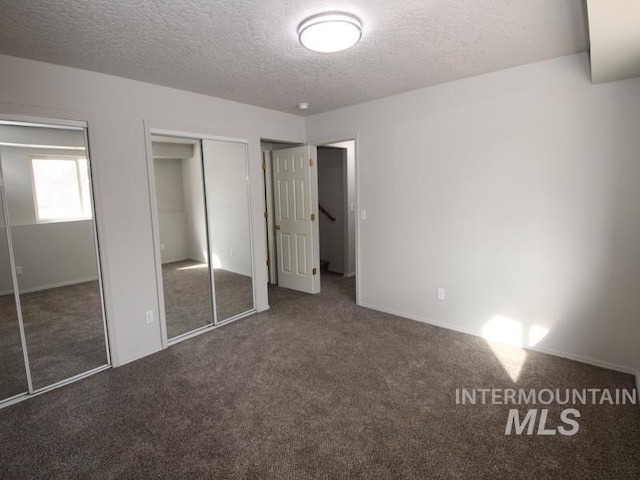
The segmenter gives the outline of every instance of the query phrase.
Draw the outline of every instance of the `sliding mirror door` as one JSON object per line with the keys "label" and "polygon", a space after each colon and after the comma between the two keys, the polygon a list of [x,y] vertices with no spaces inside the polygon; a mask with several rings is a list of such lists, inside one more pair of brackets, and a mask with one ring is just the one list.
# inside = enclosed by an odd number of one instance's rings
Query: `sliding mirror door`
{"label": "sliding mirror door", "polygon": [[157,220],[159,232],[163,295],[167,338],[171,340],[214,323],[211,290],[211,272],[209,263],[205,200],[200,141],[153,135],[152,139],[153,165],[157,211]]}
{"label": "sliding mirror door", "polygon": [[10,239],[13,250],[21,316],[24,330],[32,384],[30,390],[35,391],[106,366],[109,362],[94,220],[89,159],[87,154],[85,129],[80,127],[59,127],[11,122],[0,122],[0,163]]}
{"label": "sliding mirror door", "polygon": [[214,270],[216,321],[220,323],[254,309],[253,277],[248,179],[247,147],[245,143],[214,140],[203,140],[203,158],[206,183],[206,197],[210,243],[210,256]]}
{"label": "sliding mirror door", "polygon": [[28,385],[19,324],[17,312],[9,248],[5,219],[4,202],[0,195],[0,401],[4,400],[28,391]]}
{"label": "sliding mirror door", "polygon": [[159,305],[163,313],[167,339],[170,343],[178,341],[254,311],[253,270],[248,179],[247,143],[155,134],[150,135],[152,153],[149,160],[150,176],[152,183],[158,266]]}

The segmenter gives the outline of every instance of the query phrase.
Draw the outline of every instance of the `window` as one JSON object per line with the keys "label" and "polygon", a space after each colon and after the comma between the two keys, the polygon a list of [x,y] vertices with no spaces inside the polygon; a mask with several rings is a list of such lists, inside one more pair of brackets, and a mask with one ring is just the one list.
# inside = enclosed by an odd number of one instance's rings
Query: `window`
{"label": "window", "polygon": [[33,185],[37,222],[44,222],[92,219],[88,167],[86,158],[70,158],[50,157],[48,158],[32,158]]}

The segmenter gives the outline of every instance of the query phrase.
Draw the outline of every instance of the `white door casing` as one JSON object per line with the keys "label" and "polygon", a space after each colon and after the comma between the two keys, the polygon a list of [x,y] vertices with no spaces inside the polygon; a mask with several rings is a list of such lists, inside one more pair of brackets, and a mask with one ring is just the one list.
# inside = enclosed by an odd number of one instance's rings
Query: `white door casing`
{"label": "white door casing", "polygon": [[268,262],[268,272],[269,284],[277,285],[276,245],[274,224],[274,198],[272,172],[272,154],[270,150],[262,150],[264,182],[265,186],[266,220],[266,230],[267,238],[266,251]]}
{"label": "white door casing", "polygon": [[276,233],[278,286],[313,294],[320,293],[318,200],[316,146],[302,146],[273,151],[273,176],[275,225]]}

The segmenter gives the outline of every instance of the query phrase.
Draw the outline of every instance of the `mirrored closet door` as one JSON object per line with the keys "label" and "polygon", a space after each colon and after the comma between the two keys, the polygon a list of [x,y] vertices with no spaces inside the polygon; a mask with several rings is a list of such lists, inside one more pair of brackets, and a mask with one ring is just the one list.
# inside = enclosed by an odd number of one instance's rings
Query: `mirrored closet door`
{"label": "mirrored closet door", "polygon": [[152,135],[152,174],[156,210],[155,214],[159,255],[158,280],[168,342],[177,341],[252,312],[254,308],[252,258],[247,171],[247,152],[245,143],[159,135]]}
{"label": "mirrored closet door", "polygon": [[196,140],[157,136],[152,136],[152,142],[157,218],[160,241],[161,280],[164,293],[164,306],[167,337],[172,339],[213,324],[214,318],[212,301],[211,272],[208,250],[205,197],[200,142]]}
{"label": "mirrored closet door", "polygon": [[12,274],[12,269],[6,225],[4,203],[0,195],[0,400],[7,399],[28,391],[28,387],[23,346],[17,312],[15,292]]}
{"label": "mirrored closet door", "polygon": [[215,304],[218,323],[225,321],[254,308],[250,217],[247,174],[247,157],[246,144],[215,140],[203,140],[203,159],[206,182],[207,207],[211,257],[214,267]]}
{"label": "mirrored closet door", "polygon": [[[85,128],[0,121],[0,172],[2,176],[2,234],[0,240],[0,325],[2,388],[9,393],[34,392],[106,367],[109,363],[93,207],[91,178]],[[6,392],[0,391],[0,400],[8,398]],[[9,386],[25,381],[21,386]]]}

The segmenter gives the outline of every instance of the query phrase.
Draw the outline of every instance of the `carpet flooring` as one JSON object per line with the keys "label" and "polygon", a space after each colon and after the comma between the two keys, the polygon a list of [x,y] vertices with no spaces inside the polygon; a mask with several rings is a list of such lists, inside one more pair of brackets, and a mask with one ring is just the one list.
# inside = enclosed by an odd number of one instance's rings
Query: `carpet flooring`
{"label": "carpet flooring", "polygon": [[[168,338],[173,338],[196,329],[213,323],[212,305],[211,301],[209,272],[207,264],[189,260],[169,263],[162,265],[165,308]],[[254,308],[252,278],[221,269],[214,269],[214,276],[216,295],[216,309],[219,322]]]}
{"label": "carpet flooring", "polygon": [[[86,282],[78,284],[20,295],[34,389],[38,389],[107,364],[100,298],[97,282]],[[166,312],[169,338],[174,337],[212,323],[210,288],[207,265],[192,261],[170,263],[163,267]],[[8,398],[27,391],[26,377],[13,295],[1,295],[0,300],[0,399]],[[217,291],[216,304],[220,321],[253,308],[253,291],[251,278],[219,269],[214,272]]]}
{"label": "carpet flooring", "polygon": [[13,294],[0,296],[0,399],[9,398],[27,390],[27,383],[19,329],[15,304],[15,298]]}
{"label": "carpet flooring", "polygon": [[[94,281],[30,293],[22,294],[20,297],[33,384],[36,390],[73,376],[107,364],[101,303],[98,282]],[[0,337],[0,371],[2,391],[17,394],[27,390],[14,299],[13,295],[5,295],[0,298],[0,329],[7,334]]]}
{"label": "carpet flooring", "polygon": [[[277,288],[269,289],[271,309],[188,340],[133,363],[0,410],[0,478],[174,479],[179,478],[320,479],[631,479],[640,478],[640,414],[637,406],[580,406],[580,431],[574,436],[504,436],[508,407],[455,405],[455,388],[634,388],[632,376],[529,351],[515,383],[485,340],[355,306],[353,279],[324,274],[321,295],[312,296]],[[558,418],[558,409],[551,405],[549,418]]]}
{"label": "carpet flooring", "polygon": [[167,332],[168,339],[173,338],[196,329],[213,323],[212,304],[208,264],[189,261],[165,263],[162,267],[164,298]]}

